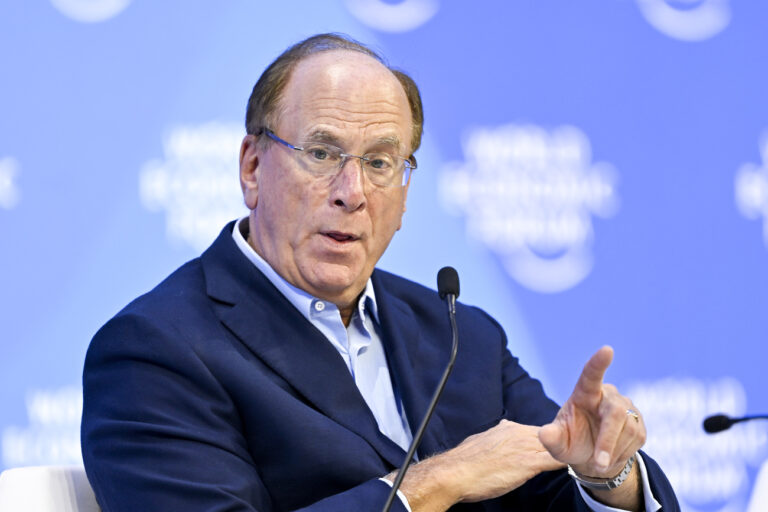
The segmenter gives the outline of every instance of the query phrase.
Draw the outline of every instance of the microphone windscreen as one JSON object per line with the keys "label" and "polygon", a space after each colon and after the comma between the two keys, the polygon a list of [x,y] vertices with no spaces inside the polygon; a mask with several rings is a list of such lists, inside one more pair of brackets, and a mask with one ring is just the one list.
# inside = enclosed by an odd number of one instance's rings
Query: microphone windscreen
{"label": "microphone windscreen", "polygon": [[457,271],[453,267],[447,266],[439,270],[437,277],[437,287],[440,297],[444,299],[448,294],[452,294],[457,298],[459,295],[459,280]]}
{"label": "microphone windscreen", "polygon": [[718,414],[709,417],[704,420],[703,425],[703,429],[708,433],[715,433],[723,431],[731,427],[733,420],[727,416],[722,414]]}

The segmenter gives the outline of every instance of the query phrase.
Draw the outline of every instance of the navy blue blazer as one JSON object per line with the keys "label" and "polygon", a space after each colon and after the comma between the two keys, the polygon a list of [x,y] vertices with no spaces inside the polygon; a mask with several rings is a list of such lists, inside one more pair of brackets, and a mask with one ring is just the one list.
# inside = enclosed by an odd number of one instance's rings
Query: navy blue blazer
{"label": "navy blue blazer", "polygon": [[[187,263],[150,292],[131,303],[98,331],[91,343],[85,360],[82,450],[88,477],[103,511],[286,511],[290,510],[337,511],[380,510],[390,489],[378,479],[401,465],[405,452],[381,433],[341,357],[332,346],[243,255],[231,238],[231,222],[202,256]],[[480,309],[457,305],[460,346],[454,371],[419,449],[420,459],[455,446],[469,435],[485,430],[504,418],[537,426],[549,422],[559,409],[507,351],[507,340],[498,323]],[[448,359],[451,335],[445,306],[434,291],[377,269],[372,276],[378,303],[384,345],[392,378],[412,428],[418,425]],[[569,476],[562,470],[539,475],[506,496],[480,504],[461,504],[454,510],[587,510]],[[659,467],[646,455],[654,492],[666,510],[678,510],[674,494]],[[398,501],[392,510],[405,511]]]}

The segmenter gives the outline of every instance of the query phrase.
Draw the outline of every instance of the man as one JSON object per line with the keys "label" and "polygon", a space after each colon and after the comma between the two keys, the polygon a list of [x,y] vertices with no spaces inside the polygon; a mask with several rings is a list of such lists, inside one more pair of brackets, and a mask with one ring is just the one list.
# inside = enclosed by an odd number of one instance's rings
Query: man
{"label": "man", "polygon": [[[374,268],[401,223],[415,151],[420,143],[422,116],[418,89],[405,74],[389,69],[376,54],[358,43],[335,35],[319,35],[291,47],[264,72],[251,95],[240,154],[240,181],[250,216],[227,227],[205,254],[183,266],[153,291],[130,304],[98,332],[89,349],[84,372],[83,454],[88,475],[103,510],[380,510],[447,359],[449,333],[443,304],[434,292]],[[506,338],[496,322],[479,309],[458,305],[457,316],[461,339],[471,340],[472,348],[460,351],[453,374],[426,433],[415,464],[406,475],[393,510],[443,511],[460,502],[463,510],[609,510],[600,503],[628,510],[675,510],[678,504],[662,472],[650,458],[636,453],[645,441],[645,427],[633,404],[601,379],[612,358],[612,349],[604,347],[589,360],[569,400],[559,410],[506,350]],[[562,468],[570,463],[574,477]]]}

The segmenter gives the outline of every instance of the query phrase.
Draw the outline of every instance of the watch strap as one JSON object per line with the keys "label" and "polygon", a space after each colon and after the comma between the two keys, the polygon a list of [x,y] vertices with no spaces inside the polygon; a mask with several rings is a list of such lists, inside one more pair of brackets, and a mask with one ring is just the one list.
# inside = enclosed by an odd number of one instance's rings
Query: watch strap
{"label": "watch strap", "polygon": [[636,455],[632,455],[620,473],[616,476],[612,478],[603,478],[591,477],[577,473],[569,464],[568,467],[568,472],[573,479],[580,483],[584,487],[595,490],[611,490],[618,487],[627,479],[636,460]]}

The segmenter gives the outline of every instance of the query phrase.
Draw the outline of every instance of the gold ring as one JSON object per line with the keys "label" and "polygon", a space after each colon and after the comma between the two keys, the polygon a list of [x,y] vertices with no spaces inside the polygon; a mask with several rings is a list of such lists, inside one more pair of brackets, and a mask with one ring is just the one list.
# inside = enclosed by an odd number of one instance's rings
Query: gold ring
{"label": "gold ring", "polygon": [[628,416],[632,416],[637,423],[639,423],[639,417],[638,413],[631,409],[627,409],[626,412],[626,413]]}

